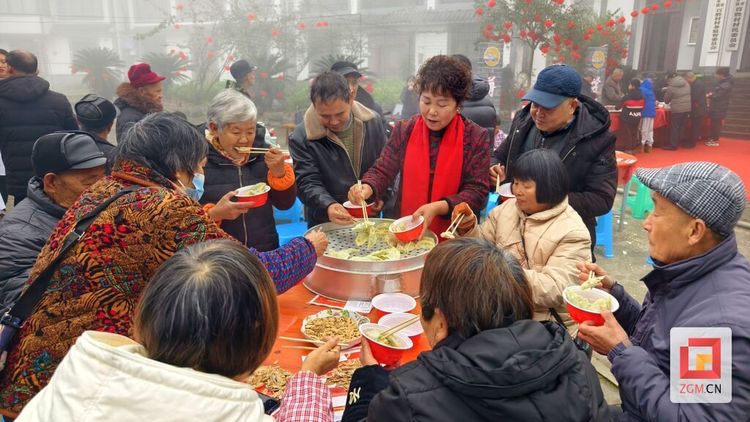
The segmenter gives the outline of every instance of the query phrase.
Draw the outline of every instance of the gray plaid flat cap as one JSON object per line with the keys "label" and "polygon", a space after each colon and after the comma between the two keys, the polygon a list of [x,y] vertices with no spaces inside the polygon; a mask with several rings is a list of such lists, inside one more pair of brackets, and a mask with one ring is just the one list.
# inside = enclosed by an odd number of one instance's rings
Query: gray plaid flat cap
{"label": "gray plaid flat cap", "polygon": [[727,236],[732,233],[735,225],[743,213],[746,202],[746,192],[742,180],[733,172],[727,168],[717,164],[708,162],[689,162],[662,168],[652,169],[638,169],[635,174],[639,180],[652,190],[665,197],[691,216],[703,220],[707,226],[721,236]]}

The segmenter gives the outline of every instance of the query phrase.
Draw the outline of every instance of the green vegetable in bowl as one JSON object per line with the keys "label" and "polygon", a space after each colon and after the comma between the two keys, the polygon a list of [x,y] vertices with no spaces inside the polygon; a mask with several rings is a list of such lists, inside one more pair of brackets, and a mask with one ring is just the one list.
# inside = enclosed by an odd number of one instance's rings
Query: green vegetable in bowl
{"label": "green vegetable in bowl", "polygon": [[246,196],[252,196],[261,194],[265,192],[268,186],[266,183],[261,182],[256,184],[255,184],[244,190],[243,194]]}
{"label": "green vegetable in bowl", "polygon": [[568,289],[567,292],[567,300],[573,305],[581,309],[591,312],[597,313],[604,309],[611,310],[612,306],[612,302],[610,297],[605,297],[595,300],[588,299],[576,291]]}

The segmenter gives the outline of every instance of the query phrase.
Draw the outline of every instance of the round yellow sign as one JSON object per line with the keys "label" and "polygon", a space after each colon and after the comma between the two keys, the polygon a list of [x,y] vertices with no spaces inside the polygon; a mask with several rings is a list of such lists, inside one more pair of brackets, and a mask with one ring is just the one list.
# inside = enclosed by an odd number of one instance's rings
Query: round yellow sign
{"label": "round yellow sign", "polygon": [[591,64],[593,68],[598,70],[604,67],[604,66],[606,62],[606,57],[605,53],[601,50],[598,50],[593,52],[592,57],[592,64]]}
{"label": "round yellow sign", "polygon": [[501,53],[499,49],[494,46],[489,46],[485,51],[483,55],[483,59],[486,65],[490,67],[495,67],[500,64],[501,58]]}

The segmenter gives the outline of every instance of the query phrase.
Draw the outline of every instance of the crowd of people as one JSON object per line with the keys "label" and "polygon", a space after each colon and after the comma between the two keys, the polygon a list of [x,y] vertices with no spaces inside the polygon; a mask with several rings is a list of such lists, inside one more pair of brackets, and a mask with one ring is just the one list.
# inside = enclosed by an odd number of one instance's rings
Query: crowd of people
{"label": "crowd of people", "polygon": [[[437,55],[423,63],[403,98],[416,98],[416,113],[387,129],[381,111],[358,83],[361,74],[354,63],[340,62],[311,80],[309,106],[289,139],[290,165],[279,147],[268,143],[251,94],[256,67],[241,59],[229,68],[237,81],[206,104],[206,123],[195,126],[178,114],[163,111],[162,78],[146,62],[133,65],[114,102],[89,93],[73,106],[38,75],[36,56],[26,51],[1,52],[8,71],[0,74],[0,147],[14,206],[0,222],[0,346],[7,355],[0,373],[0,414],[19,421],[173,419],[269,421],[261,399],[245,381],[268,356],[278,333],[279,312],[277,297],[307,277],[329,244],[325,233],[313,230],[280,246],[272,208],[289,209],[299,197],[311,228],[326,223],[348,225],[356,222],[343,205],[369,203],[386,217],[424,218],[424,228],[440,234],[456,219],[458,239],[443,241],[428,254],[420,281],[420,319],[431,350],[398,368],[380,366],[365,341],[361,353],[362,367],[353,373],[343,420],[532,420],[591,421],[626,420],[738,420],[750,414],[750,319],[741,309],[750,297],[750,264],[738,251],[734,230],[747,201],[740,177],[720,165],[700,162],[637,171],[636,176],[653,191],[656,208],[643,223],[655,268],[642,279],[650,292],[640,305],[594,261],[596,217],[610,212],[616,195],[617,169],[609,110],[584,92],[590,83],[570,66],[554,65],[541,71],[513,119],[507,141],[493,149],[494,107],[487,103],[485,81],[472,75],[471,61],[460,55]],[[723,404],[669,402],[669,330],[677,326],[731,327],[733,400]],[[298,373],[289,380],[276,421],[332,421],[331,394],[322,377],[339,362],[338,339],[332,338],[309,354]],[[609,292],[621,303],[615,314],[603,309],[604,325],[576,324],[567,313],[562,290],[587,280],[592,272],[602,278],[599,288]],[[673,76],[665,94],[677,122],[690,120],[696,80]],[[622,406],[608,406],[590,358],[592,350],[607,356],[620,387]],[[617,71],[603,92],[630,108],[655,97],[650,80],[631,80],[627,96],[618,91]],[[237,188],[262,182],[269,186],[268,203],[257,208],[236,200]],[[491,187],[510,182],[514,197],[495,207],[484,222],[478,221]],[[643,123],[654,110],[643,105]],[[107,141],[114,126],[117,146]],[[264,148],[260,155],[247,148]]]}
{"label": "crowd of people", "polygon": [[[702,77],[691,71],[680,74],[676,72],[666,72],[663,80],[657,80],[650,74],[645,75],[643,79],[634,78],[629,81],[627,91],[623,92],[622,87],[624,72],[619,68],[614,70],[604,83],[602,95],[603,105],[622,110],[620,118],[623,123],[624,151],[631,153],[640,150],[647,153],[652,151],[654,140],[654,120],[658,101],[669,107],[668,140],[660,148],[673,151],[679,148],[692,149],[703,139],[706,146],[719,147],[719,140],[728,110],[733,83],[733,79],[728,67],[719,67],[714,74],[715,81],[709,87]],[[708,121],[708,134],[703,132]]]}

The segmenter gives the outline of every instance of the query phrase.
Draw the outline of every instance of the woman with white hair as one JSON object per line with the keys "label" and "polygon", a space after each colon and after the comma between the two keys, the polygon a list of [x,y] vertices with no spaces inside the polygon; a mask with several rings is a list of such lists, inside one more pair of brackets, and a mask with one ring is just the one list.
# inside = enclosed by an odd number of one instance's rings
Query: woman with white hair
{"label": "woman with white hair", "polygon": [[[218,94],[212,101],[208,108],[205,134],[210,147],[205,172],[205,192],[200,201],[210,209],[210,204],[219,202],[224,196],[234,196],[234,189],[263,182],[270,186],[269,199],[266,204],[258,208],[248,208],[244,214],[233,220],[220,221],[221,228],[247,246],[262,251],[268,251],[278,248],[279,242],[274,219],[272,206],[284,210],[292,207],[296,198],[295,176],[292,167],[284,162],[284,156],[280,149],[267,145],[264,140],[265,128],[257,123],[257,109],[249,98],[234,90],[225,90]],[[264,154],[239,152],[249,147],[260,148],[271,148]]]}

